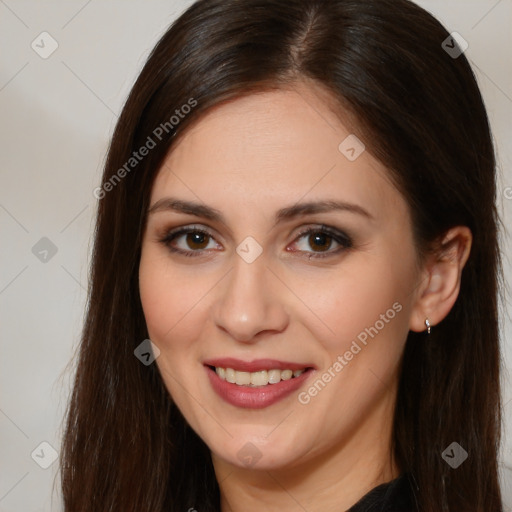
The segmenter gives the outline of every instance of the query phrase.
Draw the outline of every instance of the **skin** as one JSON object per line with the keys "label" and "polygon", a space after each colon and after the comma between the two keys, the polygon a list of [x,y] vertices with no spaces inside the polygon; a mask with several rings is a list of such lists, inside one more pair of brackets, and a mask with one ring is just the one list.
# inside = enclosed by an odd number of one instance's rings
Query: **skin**
{"label": "skin", "polygon": [[[345,511],[374,486],[391,480],[400,473],[391,453],[392,421],[402,354],[409,330],[424,331],[426,316],[434,328],[452,308],[459,290],[461,270],[469,254],[472,233],[465,227],[455,227],[446,234],[444,253],[429,257],[421,267],[412,236],[411,218],[406,201],[389,180],[387,171],[367,150],[351,162],[339,151],[338,146],[352,131],[347,117],[341,120],[329,106],[330,95],[316,84],[298,81],[293,87],[245,96],[222,104],[209,111],[181,137],[161,167],[152,188],[150,206],[167,197],[205,204],[222,212],[224,223],[166,209],[150,212],[143,240],[140,268],[140,294],[150,337],[161,352],[156,361],[168,391],[193,429],[209,446],[221,492],[221,511]],[[225,402],[211,389],[202,361],[216,357],[233,357],[247,361],[264,358],[313,364],[316,369],[299,391],[305,391],[343,355],[362,331],[375,324],[397,302],[402,309],[354,356],[308,404],[299,403],[298,392],[260,411],[238,408]],[[346,201],[363,207],[373,218],[345,210],[303,215],[275,224],[274,213],[293,204],[319,200]],[[199,244],[185,234],[171,242],[172,246],[200,254],[192,258],[171,252],[162,240],[171,229],[183,226],[200,227],[212,233]],[[335,240],[316,241],[307,235],[297,238],[301,228],[323,225],[350,235],[354,246],[344,250]],[[254,262],[246,263],[235,250],[248,235],[254,238],[264,251]],[[237,455],[250,442],[262,457],[246,466]]]}

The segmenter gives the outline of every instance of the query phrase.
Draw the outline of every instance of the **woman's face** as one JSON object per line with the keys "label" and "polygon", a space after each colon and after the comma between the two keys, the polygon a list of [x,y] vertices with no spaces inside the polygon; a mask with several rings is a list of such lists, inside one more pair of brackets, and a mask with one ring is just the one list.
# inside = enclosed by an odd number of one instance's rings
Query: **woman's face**
{"label": "woman's face", "polygon": [[420,277],[412,235],[410,215],[404,199],[387,178],[386,169],[367,152],[327,106],[323,90],[302,83],[291,89],[249,95],[216,107],[191,128],[169,154],[154,182],[140,265],[140,293],[150,338],[161,352],[156,361],[168,391],[190,425],[208,445],[215,459],[227,464],[265,469],[291,468],[316,458],[339,458],[352,466],[361,454],[388,451],[399,366]]}

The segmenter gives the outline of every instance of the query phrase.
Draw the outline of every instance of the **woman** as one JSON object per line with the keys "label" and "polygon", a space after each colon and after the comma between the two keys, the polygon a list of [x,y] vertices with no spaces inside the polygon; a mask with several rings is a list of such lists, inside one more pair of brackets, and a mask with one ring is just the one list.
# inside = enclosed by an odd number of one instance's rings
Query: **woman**
{"label": "woman", "polygon": [[348,510],[488,512],[502,510],[497,474],[500,423],[497,300],[499,269],[493,149],[485,109],[462,44],[425,11],[406,0],[204,0],[194,3],[161,38],[131,91],[114,134],[101,187],[94,191],[99,203],[89,305],[62,454],[63,496],[67,511]]}

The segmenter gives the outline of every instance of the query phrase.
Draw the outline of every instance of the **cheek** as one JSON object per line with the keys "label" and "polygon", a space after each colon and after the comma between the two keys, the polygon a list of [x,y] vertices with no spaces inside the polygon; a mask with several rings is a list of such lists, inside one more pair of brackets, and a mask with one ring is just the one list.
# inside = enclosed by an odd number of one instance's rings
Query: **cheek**
{"label": "cheek", "polygon": [[317,274],[311,277],[311,282],[303,282],[299,285],[302,289],[301,298],[314,315],[309,315],[312,319],[308,326],[323,340],[324,346],[331,356],[340,354],[349,349],[353,340],[359,339],[364,345],[364,341],[373,338],[378,332],[379,338],[400,339],[407,330],[406,306],[404,302],[405,297],[404,290],[411,279],[407,264],[398,265],[389,259],[368,255],[347,260],[345,265],[340,266],[336,273]]}
{"label": "cheek", "polygon": [[325,386],[315,380],[299,397],[299,402],[307,405],[309,412],[322,420],[333,436],[339,435],[339,425],[345,425],[347,429],[357,424],[365,414],[374,409],[382,394],[393,389],[392,383],[396,377],[408,330],[408,300],[405,290],[414,277],[413,252],[403,255],[397,262],[396,254],[390,250],[386,258],[384,250],[380,249],[378,257],[368,254],[347,261],[343,269],[316,282],[320,287],[303,286],[304,300],[322,322],[315,318],[308,323],[308,328],[321,343],[324,353],[324,365],[317,378],[326,382]]}
{"label": "cheek", "polygon": [[166,350],[178,340],[183,344],[188,339],[193,339],[194,331],[199,329],[197,318],[201,313],[201,300],[207,292],[207,283],[196,283],[191,272],[178,271],[169,264],[165,256],[157,255],[150,248],[142,252],[139,274],[139,286],[141,301],[150,338],[162,350]]}
{"label": "cheek", "polygon": [[150,247],[142,252],[139,274],[139,287],[141,300],[149,337],[160,350],[160,355],[156,361],[159,371],[167,389],[174,401],[182,411],[192,414],[190,396],[201,396],[201,392],[195,388],[195,383],[189,382],[189,377],[196,369],[200,356],[197,352],[198,348],[193,341],[200,337],[206,314],[206,301],[202,300],[211,286],[203,279],[194,278],[191,271],[179,269],[169,264],[169,260]]}

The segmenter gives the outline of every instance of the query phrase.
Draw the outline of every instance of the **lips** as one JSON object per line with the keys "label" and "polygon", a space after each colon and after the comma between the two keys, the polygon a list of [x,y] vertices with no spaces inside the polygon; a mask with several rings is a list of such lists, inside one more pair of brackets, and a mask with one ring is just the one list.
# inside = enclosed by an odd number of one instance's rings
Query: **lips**
{"label": "lips", "polygon": [[237,407],[255,409],[260,409],[271,405],[283,399],[302,386],[314,370],[314,365],[268,359],[262,359],[249,362],[231,358],[204,360],[204,365],[213,389],[223,400]]}

